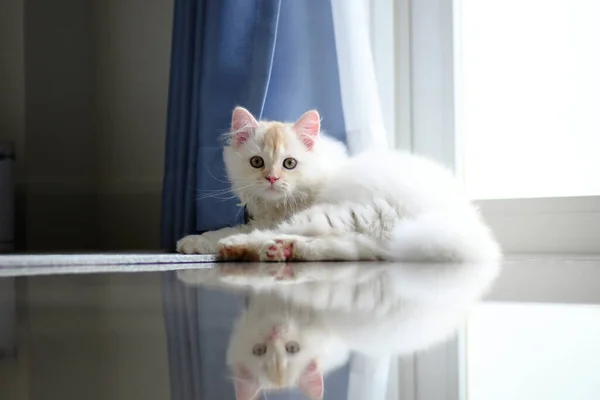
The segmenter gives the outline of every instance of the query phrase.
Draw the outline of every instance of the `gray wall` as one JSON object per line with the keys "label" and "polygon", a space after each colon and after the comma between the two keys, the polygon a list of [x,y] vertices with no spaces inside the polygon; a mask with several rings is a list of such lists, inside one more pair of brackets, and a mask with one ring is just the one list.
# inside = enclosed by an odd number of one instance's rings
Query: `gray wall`
{"label": "gray wall", "polygon": [[[7,140],[15,142],[17,146],[17,151],[20,155],[24,152],[25,108],[24,33],[24,27],[23,23],[24,15],[23,0],[1,0],[0,5],[0,128],[0,141]],[[17,173],[20,180],[24,178],[24,163],[19,163]]]}
{"label": "gray wall", "polygon": [[96,177],[98,230],[100,241],[105,249],[157,248],[159,244],[160,202],[164,161],[164,151],[169,72],[173,0],[95,0],[95,20],[98,31],[96,38],[97,58],[96,65],[96,154],[95,173]]}
{"label": "gray wall", "polygon": [[[24,63],[23,0],[2,0],[0,4],[0,134],[0,140],[10,140],[16,143],[18,153],[22,154],[24,147],[24,131],[25,127],[24,98],[25,94],[24,81]],[[16,361],[6,361],[0,361],[0,393],[3,399],[14,400],[27,400],[27,374],[25,368],[20,365],[24,362],[20,360],[18,365]],[[24,176],[23,166],[21,163],[17,172],[19,179]]]}
{"label": "gray wall", "polygon": [[154,249],[159,247],[160,197],[163,165],[173,0],[2,0],[0,8],[0,139],[17,142],[18,237],[20,248],[31,251],[66,250]]}
{"label": "gray wall", "polygon": [[[163,161],[173,0],[1,0],[0,8],[0,140],[11,140],[17,143],[18,240],[21,248],[29,251],[155,249],[159,242],[160,198]],[[162,316],[160,285],[158,275],[137,275],[24,278],[18,282],[19,319],[18,323],[19,359],[0,361],[0,396],[1,400],[169,399],[169,389],[165,335]]]}

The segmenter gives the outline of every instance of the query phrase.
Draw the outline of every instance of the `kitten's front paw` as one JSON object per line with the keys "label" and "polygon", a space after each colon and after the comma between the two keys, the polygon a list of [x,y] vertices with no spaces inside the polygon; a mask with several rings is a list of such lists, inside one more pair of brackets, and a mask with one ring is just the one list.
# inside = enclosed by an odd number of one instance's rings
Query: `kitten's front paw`
{"label": "kitten's front paw", "polygon": [[251,242],[252,234],[236,234],[234,235],[228,236],[219,240],[217,244],[218,248],[235,246],[247,245]]}
{"label": "kitten's front paw", "polygon": [[199,254],[213,254],[217,252],[217,247],[212,241],[208,240],[205,236],[201,235],[190,235],[180,239],[177,243],[177,251],[181,253],[190,254],[196,253]]}
{"label": "kitten's front paw", "polygon": [[295,241],[292,239],[277,239],[273,240],[269,240],[264,243],[259,251],[259,259],[262,261],[272,261],[279,262],[286,261],[294,259],[295,254],[294,251]]}
{"label": "kitten's front paw", "polygon": [[240,261],[258,261],[258,254],[255,247],[251,245],[252,236],[249,234],[238,234],[222,239],[218,242],[218,252],[220,260],[226,260],[231,261],[235,260]]}

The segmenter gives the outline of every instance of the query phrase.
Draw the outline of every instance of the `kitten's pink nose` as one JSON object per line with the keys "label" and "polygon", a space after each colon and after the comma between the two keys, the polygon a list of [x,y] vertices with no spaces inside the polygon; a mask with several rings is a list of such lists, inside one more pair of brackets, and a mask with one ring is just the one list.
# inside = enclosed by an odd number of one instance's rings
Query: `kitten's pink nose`
{"label": "kitten's pink nose", "polygon": [[273,186],[274,182],[278,180],[279,178],[280,177],[272,176],[267,176],[266,178]]}

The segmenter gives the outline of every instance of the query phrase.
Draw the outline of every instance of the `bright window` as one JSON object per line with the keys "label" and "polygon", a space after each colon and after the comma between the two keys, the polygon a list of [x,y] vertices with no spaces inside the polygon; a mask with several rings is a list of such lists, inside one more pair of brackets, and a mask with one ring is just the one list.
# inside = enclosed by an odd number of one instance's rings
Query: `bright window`
{"label": "bright window", "polygon": [[600,0],[461,0],[456,3],[456,49],[458,120],[465,183],[470,196],[476,199],[583,196],[600,195],[600,22]]}

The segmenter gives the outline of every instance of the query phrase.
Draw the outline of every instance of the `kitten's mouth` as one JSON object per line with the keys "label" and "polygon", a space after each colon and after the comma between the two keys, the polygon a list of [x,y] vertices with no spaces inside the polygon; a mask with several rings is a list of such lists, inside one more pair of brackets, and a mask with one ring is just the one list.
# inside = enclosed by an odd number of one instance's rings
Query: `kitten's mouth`
{"label": "kitten's mouth", "polygon": [[272,199],[275,200],[280,198],[285,195],[285,190],[280,187],[272,186],[270,186],[265,188],[262,195],[268,199]]}
{"label": "kitten's mouth", "polygon": [[272,192],[270,193],[276,192],[280,192],[283,190],[279,187],[277,187],[272,185],[266,188],[267,193],[268,192]]}

